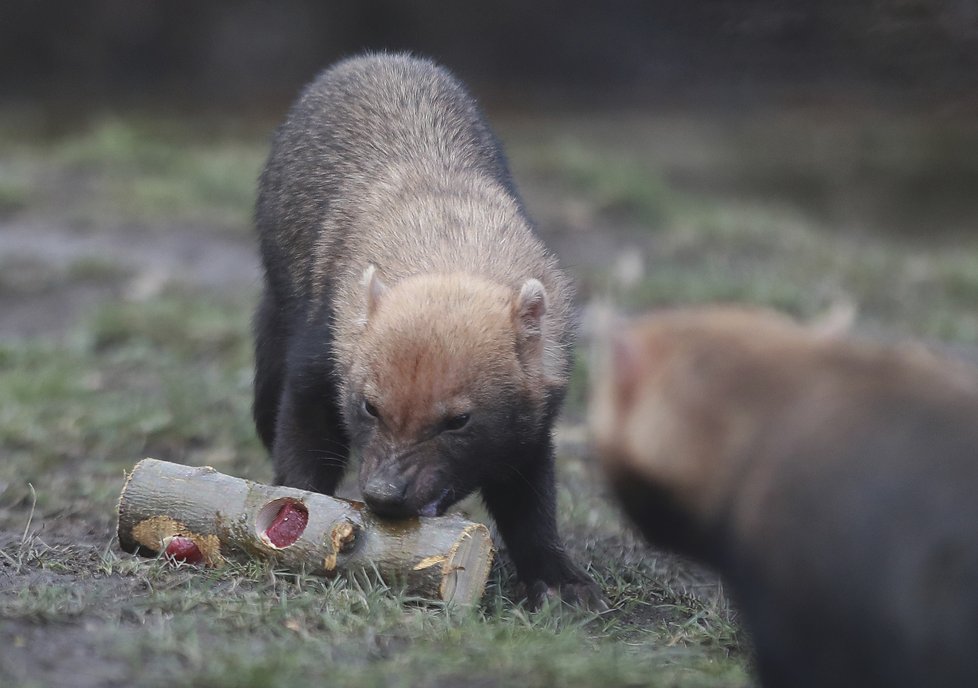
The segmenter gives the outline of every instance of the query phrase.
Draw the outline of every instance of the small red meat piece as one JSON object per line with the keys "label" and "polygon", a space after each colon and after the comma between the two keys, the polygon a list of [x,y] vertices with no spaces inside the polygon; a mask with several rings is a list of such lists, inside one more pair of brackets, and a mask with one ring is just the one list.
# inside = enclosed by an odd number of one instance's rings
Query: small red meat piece
{"label": "small red meat piece", "polygon": [[203,556],[200,550],[196,544],[191,538],[182,536],[173,536],[167,540],[164,553],[168,558],[178,562],[186,562],[192,564],[197,564],[203,562]]}
{"label": "small red meat piece", "polygon": [[289,546],[297,540],[304,530],[308,521],[308,511],[300,505],[292,502],[286,502],[280,509],[274,520],[265,531],[265,536],[272,545],[280,548]]}

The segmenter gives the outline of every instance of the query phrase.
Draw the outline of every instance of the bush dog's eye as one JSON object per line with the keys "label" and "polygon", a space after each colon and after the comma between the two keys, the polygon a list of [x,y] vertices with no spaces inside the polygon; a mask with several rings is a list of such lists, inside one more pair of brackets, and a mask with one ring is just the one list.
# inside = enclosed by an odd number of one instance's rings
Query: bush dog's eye
{"label": "bush dog's eye", "polygon": [[443,424],[443,429],[448,431],[461,429],[467,425],[470,419],[470,414],[464,413],[446,419]]}
{"label": "bush dog's eye", "polygon": [[364,399],[362,406],[363,411],[368,415],[374,418],[378,418],[379,414],[375,406],[368,400]]}

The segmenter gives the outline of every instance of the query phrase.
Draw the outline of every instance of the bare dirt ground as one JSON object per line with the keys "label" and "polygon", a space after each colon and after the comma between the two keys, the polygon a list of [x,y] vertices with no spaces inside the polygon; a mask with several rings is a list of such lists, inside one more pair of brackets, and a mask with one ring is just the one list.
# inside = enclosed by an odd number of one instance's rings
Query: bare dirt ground
{"label": "bare dirt ground", "polygon": [[[209,227],[165,226],[108,226],[95,229],[80,230],[64,220],[35,220],[28,218],[0,222],[0,266],[4,267],[7,290],[0,294],[0,337],[31,337],[63,334],[77,324],[77,318],[102,302],[123,298],[144,299],[154,296],[168,283],[182,283],[194,287],[228,293],[243,289],[256,289],[261,277],[254,243],[248,233],[229,234],[216,233]],[[104,266],[105,272],[96,279],[84,280],[72,274],[72,267],[80,265]]]}

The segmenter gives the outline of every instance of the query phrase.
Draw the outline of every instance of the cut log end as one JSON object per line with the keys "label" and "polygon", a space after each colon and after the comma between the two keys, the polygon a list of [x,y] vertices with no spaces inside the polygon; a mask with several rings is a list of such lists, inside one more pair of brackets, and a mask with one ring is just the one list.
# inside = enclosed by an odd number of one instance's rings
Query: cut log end
{"label": "cut log end", "polygon": [[477,604],[482,596],[489,573],[494,553],[492,541],[488,528],[482,524],[472,524],[465,528],[449,552],[443,565],[443,576],[440,588],[440,593],[443,600],[463,605]]}

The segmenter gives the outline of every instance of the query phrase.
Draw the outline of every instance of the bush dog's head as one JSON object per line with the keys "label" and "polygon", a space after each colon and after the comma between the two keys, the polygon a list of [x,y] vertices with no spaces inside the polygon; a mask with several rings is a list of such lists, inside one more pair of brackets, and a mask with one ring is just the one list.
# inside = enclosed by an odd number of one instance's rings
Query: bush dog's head
{"label": "bush dog's head", "polygon": [[547,298],[543,285],[536,279],[527,279],[518,291],[465,274],[417,275],[387,286],[370,266],[365,273],[366,310],[361,337],[355,347],[354,362],[344,398],[344,414],[354,447],[359,451],[361,462],[359,480],[365,501],[374,512],[389,516],[441,515],[448,507],[499,474],[520,468],[506,463],[517,443],[534,441],[545,422],[544,332]]}
{"label": "bush dog's head", "polygon": [[700,551],[714,511],[724,503],[723,490],[738,481],[732,479],[747,447],[792,394],[805,385],[804,376],[816,373],[817,356],[811,355],[836,334],[803,326],[777,313],[742,307],[714,307],[659,312],[630,323],[610,336],[603,370],[596,375],[590,417],[593,441],[604,466],[626,508],[653,539],[678,549]]}

